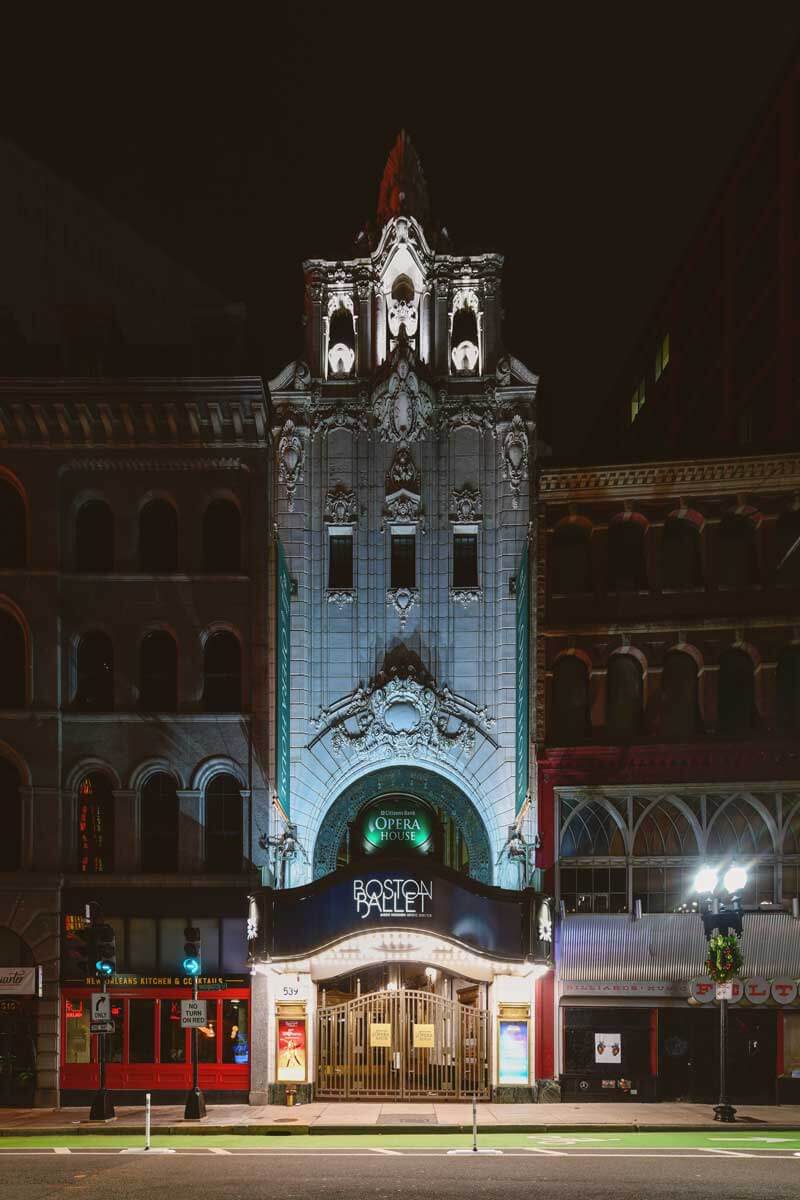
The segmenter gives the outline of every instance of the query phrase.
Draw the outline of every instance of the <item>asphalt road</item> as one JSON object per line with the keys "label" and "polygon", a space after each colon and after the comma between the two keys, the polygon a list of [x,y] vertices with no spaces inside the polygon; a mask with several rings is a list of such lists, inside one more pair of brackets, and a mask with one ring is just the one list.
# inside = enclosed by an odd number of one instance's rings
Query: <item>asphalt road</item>
{"label": "asphalt road", "polygon": [[759,1152],[743,1158],[708,1151],[573,1150],[551,1156],[540,1151],[508,1150],[501,1156],[448,1156],[443,1150],[395,1151],[240,1151],[182,1150],[166,1155],[125,1155],[110,1149],[56,1154],[52,1151],[0,1151],[0,1194],[12,1200],[137,1200],[184,1200],[195,1195],[201,1200],[309,1200],[345,1197],[412,1197],[461,1200],[469,1196],[558,1200],[652,1200],[660,1197],[685,1200],[763,1200],[774,1197],[795,1200],[800,1190],[800,1157],[791,1151]]}

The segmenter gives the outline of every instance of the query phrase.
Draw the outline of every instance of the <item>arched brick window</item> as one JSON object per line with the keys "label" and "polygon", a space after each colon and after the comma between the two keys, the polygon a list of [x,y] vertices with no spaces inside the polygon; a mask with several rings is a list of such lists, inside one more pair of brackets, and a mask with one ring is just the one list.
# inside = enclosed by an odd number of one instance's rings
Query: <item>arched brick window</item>
{"label": "arched brick window", "polygon": [[22,809],[19,774],[15,767],[5,759],[0,759],[0,812],[3,824],[3,835],[0,841],[0,871],[15,871],[20,869],[21,861],[22,819]]}
{"label": "arched brick window", "polygon": [[161,873],[175,872],[178,867],[178,830],[179,806],[175,780],[164,771],[148,776],[141,793],[141,867],[144,872]]}
{"label": "arched brick window", "polygon": [[700,715],[698,699],[698,675],[697,664],[690,654],[677,650],[668,652],[664,660],[662,675],[662,711],[661,732],[666,739],[691,739],[700,729]]}
{"label": "arched brick window", "polygon": [[0,609],[0,708],[23,708],[26,702],[26,657],[24,632],[19,622],[10,612]]}
{"label": "arched brick window", "polygon": [[108,572],[114,570],[114,521],[112,511],[106,503],[100,500],[88,500],[81,505],[76,515],[75,538],[75,567],[78,572],[89,572],[93,573]]}
{"label": "arched brick window", "polygon": [[564,655],[556,661],[553,672],[552,715],[549,740],[556,744],[569,745],[584,741],[591,732],[589,709],[589,676],[585,663],[576,655]]}
{"label": "arched brick window", "polygon": [[550,569],[551,589],[554,594],[577,594],[592,592],[592,574],[590,540],[590,533],[588,527],[578,523],[567,523],[558,526],[553,535],[550,556]]}
{"label": "arched brick window", "polygon": [[107,775],[94,771],[83,778],[78,787],[78,869],[84,873],[99,873],[112,872],[114,868],[114,801],[111,782]]}
{"label": "arched brick window", "polygon": [[778,662],[777,676],[778,724],[784,732],[800,732],[800,646],[792,645],[783,650]]}
{"label": "arched brick window", "polygon": [[241,649],[238,639],[231,632],[221,631],[209,635],[204,648],[204,688],[203,697],[204,707],[207,712],[236,712],[242,709],[241,686]]}
{"label": "arched brick window", "polygon": [[718,675],[718,722],[719,732],[729,737],[750,731],[755,727],[756,717],[754,668],[751,656],[741,649],[731,648],[720,656]]}
{"label": "arched brick window", "polygon": [[638,660],[631,654],[621,653],[611,655],[608,663],[607,676],[607,733],[610,738],[623,741],[636,737],[641,732],[643,707],[643,677],[642,668]]}
{"label": "arched brick window", "polygon": [[608,533],[609,590],[619,592],[629,592],[647,589],[644,548],[644,527],[639,520],[621,519],[610,522]]}
{"label": "arched brick window", "polygon": [[206,863],[207,870],[214,872],[239,873],[242,869],[243,849],[243,803],[239,781],[232,774],[218,774],[210,781],[205,794],[205,827]]}
{"label": "arched brick window", "polygon": [[110,638],[104,632],[92,631],[82,635],[78,643],[76,655],[77,681],[75,697],[75,706],[86,711],[111,711],[114,706],[114,675],[113,646]]}
{"label": "arched brick window", "polygon": [[158,630],[149,632],[143,639],[140,648],[140,665],[139,704],[143,710],[158,712],[172,712],[177,710],[177,647],[174,639],[167,631]]}
{"label": "arched brick window", "polygon": [[203,544],[204,566],[206,571],[224,573],[238,573],[241,568],[241,521],[239,509],[232,501],[224,499],[215,499],[206,508],[203,520]]}
{"label": "arched brick window", "polygon": [[701,587],[703,582],[702,574],[699,530],[690,520],[679,517],[669,517],[664,524],[661,549],[662,587],[666,590],[687,590]]}
{"label": "arched brick window", "polygon": [[727,514],[721,521],[718,527],[717,542],[717,582],[719,587],[729,589],[739,589],[752,586],[757,581],[756,532],[755,525],[748,517],[738,514]]}
{"label": "arched brick window", "polygon": [[177,514],[173,505],[164,499],[153,499],[143,506],[139,518],[139,563],[141,571],[153,573],[171,573],[177,570],[178,544]]}
{"label": "arched brick window", "polygon": [[0,479],[0,568],[17,568],[24,567],[26,562],[26,514],[24,501],[18,490],[5,479]]}

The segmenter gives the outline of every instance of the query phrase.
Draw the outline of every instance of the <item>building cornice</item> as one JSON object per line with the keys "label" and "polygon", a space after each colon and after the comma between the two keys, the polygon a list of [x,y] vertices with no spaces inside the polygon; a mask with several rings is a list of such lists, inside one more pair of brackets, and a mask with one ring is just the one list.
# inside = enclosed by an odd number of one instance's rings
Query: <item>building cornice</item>
{"label": "building cornice", "polygon": [[674,497],[706,491],[717,493],[757,492],[800,487],[800,455],[764,455],[721,459],[678,460],[655,463],[618,464],[585,468],[568,467],[542,470],[539,477],[539,495],[546,500],[591,500]]}

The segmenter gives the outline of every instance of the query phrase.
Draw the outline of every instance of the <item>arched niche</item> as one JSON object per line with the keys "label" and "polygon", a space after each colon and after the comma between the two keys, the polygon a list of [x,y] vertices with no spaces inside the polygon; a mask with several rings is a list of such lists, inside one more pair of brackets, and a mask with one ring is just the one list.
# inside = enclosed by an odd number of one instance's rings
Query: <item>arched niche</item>
{"label": "arched niche", "polygon": [[364,805],[386,794],[402,794],[414,796],[447,812],[459,826],[468,849],[471,877],[485,883],[492,882],[492,860],[488,835],[477,809],[461,789],[442,776],[420,767],[406,765],[383,768],[358,779],[339,795],[325,814],[315,843],[313,870],[315,879],[335,871],[338,850],[349,824]]}

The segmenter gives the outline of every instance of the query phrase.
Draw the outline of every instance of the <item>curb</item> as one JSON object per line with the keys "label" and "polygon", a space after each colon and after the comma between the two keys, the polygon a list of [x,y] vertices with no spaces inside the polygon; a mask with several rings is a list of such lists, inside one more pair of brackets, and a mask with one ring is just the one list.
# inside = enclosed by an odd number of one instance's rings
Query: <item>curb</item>
{"label": "curb", "polygon": [[[277,1128],[273,1125],[200,1125],[189,1122],[176,1125],[152,1126],[152,1136],[237,1135],[284,1137],[300,1136],[413,1134],[418,1135],[468,1134],[472,1132],[472,1124],[420,1125],[297,1125],[290,1128]],[[708,1124],[639,1124],[635,1123],[603,1124],[506,1124],[478,1125],[478,1132],[482,1134],[537,1133],[708,1133],[720,1128],[719,1123]],[[0,1139],[20,1137],[71,1136],[80,1137],[90,1135],[113,1136],[144,1135],[144,1125],[120,1125],[112,1123],[88,1124],[39,1128],[0,1128]],[[743,1133],[750,1128],[759,1133],[800,1132],[800,1124],[759,1123],[755,1128],[748,1123],[736,1123],[737,1131]]]}

